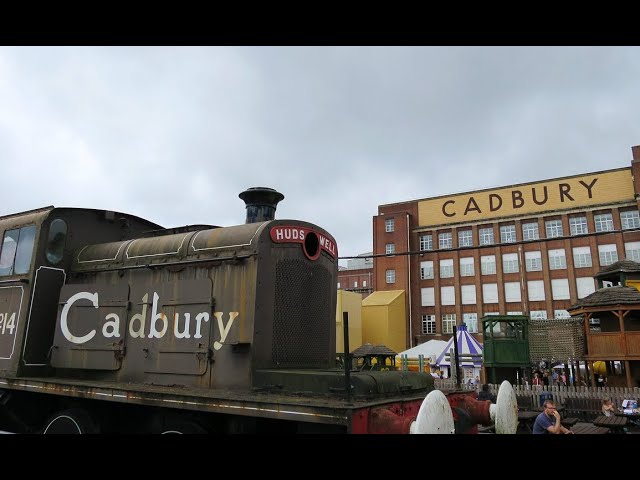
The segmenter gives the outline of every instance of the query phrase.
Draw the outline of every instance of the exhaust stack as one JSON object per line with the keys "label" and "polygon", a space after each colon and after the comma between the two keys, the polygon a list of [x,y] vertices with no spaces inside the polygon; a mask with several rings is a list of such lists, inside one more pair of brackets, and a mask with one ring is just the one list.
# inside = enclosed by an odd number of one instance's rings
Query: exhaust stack
{"label": "exhaust stack", "polygon": [[246,224],[273,220],[275,217],[275,213],[278,202],[284,199],[284,195],[274,189],[266,187],[251,187],[239,194],[239,197],[246,203]]}

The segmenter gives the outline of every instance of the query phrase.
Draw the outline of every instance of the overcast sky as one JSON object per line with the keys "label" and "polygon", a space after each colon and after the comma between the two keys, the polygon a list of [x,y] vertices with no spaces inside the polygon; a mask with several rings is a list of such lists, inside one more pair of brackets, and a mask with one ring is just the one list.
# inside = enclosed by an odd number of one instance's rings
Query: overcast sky
{"label": "overcast sky", "polygon": [[245,222],[245,207],[237,195],[249,186],[271,186],[285,195],[275,216],[311,221],[328,230],[337,240],[340,256],[353,256],[372,250],[372,218],[383,204],[630,166],[632,145],[640,144],[640,47],[41,47],[0,47],[0,156],[2,168],[0,215],[46,206],[99,208],[132,213],[167,227],[202,223],[226,226]]}

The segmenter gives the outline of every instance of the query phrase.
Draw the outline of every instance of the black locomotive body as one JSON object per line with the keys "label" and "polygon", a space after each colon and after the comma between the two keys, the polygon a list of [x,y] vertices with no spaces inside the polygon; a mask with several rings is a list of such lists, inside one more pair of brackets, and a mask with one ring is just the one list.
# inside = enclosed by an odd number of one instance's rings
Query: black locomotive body
{"label": "black locomotive body", "polygon": [[132,215],[101,210],[49,207],[0,218],[0,287],[0,429],[27,432],[264,432],[378,432],[386,428],[374,419],[382,408],[402,422],[415,416],[426,394],[434,388],[431,376],[414,372],[353,372],[347,388],[344,372],[335,368],[337,245],[332,236],[314,224],[295,220],[272,220],[279,192],[257,188],[240,194],[247,204],[247,223],[229,227],[202,225],[168,229]]}

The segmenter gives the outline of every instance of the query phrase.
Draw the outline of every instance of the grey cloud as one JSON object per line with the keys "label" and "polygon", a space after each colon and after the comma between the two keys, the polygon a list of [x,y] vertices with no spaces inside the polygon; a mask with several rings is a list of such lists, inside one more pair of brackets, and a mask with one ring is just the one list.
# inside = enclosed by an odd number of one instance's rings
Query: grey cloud
{"label": "grey cloud", "polygon": [[236,195],[249,186],[272,186],[286,195],[277,217],[306,219],[327,228],[336,238],[342,256],[356,255],[372,249],[372,217],[382,204],[627,166],[631,159],[630,147],[640,140],[635,114],[640,106],[637,77],[640,69],[639,48],[635,47],[4,47],[0,49],[0,147],[4,184],[0,215],[49,204],[125,210],[167,226],[195,223],[227,225],[244,222],[244,204]]}

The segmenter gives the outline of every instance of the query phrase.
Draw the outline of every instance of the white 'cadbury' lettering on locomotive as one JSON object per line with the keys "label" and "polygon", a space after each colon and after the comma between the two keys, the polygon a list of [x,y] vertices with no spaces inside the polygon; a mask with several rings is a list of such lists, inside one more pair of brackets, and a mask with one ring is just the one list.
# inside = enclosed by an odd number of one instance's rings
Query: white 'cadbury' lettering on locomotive
{"label": "white 'cadbury' lettering on locomotive", "polygon": [[[169,325],[168,317],[163,313],[158,311],[159,295],[154,291],[148,331],[146,328],[148,299],[148,293],[142,297],[142,311],[131,316],[129,323],[129,335],[133,338],[162,338],[167,332]],[[69,329],[68,322],[68,314],[73,304],[79,300],[89,300],[95,308],[99,307],[99,293],[79,292],[69,298],[61,312],[60,327],[65,338],[70,342],[76,344],[82,344],[91,340],[97,334],[95,329],[80,337],[73,335]],[[229,319],[225,326],[223,319],[224,312],[214,312],[220,334],[220,340],[214,342],[213,348],[217,350],[221,349],[239,312],[229,312]],[[105,322],[102,328],[102,335],[106,338],[120,337],[120,317],[115,313],[108,313],[105,317]],[[184,313],[184,326],[180,328],[179,313],[175,313],[173,324],[173,333],[176,338],[191,338],[191,313]],[[193,332],[193,338],[202,338],[202,330],[203,322],[208,322],[210,318],[209,312],[200,312],[195,317],[195,328]]]}

